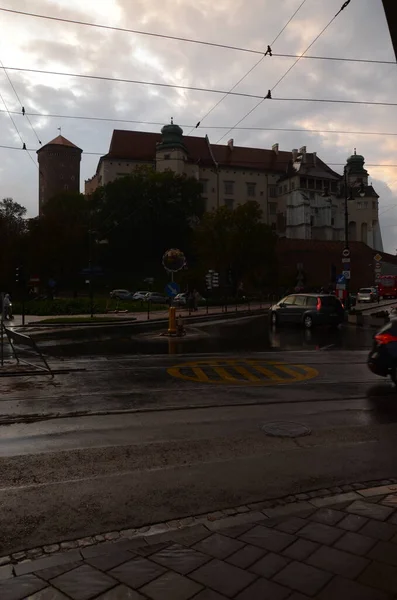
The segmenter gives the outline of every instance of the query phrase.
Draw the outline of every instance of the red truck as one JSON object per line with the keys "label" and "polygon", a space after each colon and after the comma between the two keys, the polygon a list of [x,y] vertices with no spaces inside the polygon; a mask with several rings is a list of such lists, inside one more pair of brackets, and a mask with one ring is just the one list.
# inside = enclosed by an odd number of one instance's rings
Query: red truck
{"label": "red truck", "polygon": [[397,276],[392,275],[380,276],[378,283],[379,296],[382,300],[382,298],[397,298]]}

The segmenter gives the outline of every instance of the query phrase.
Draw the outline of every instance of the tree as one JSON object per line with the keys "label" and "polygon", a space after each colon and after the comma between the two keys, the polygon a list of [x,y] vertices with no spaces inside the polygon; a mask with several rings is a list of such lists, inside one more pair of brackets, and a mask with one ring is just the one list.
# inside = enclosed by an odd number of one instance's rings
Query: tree
{"label": "tree", "polygon": [[195,233],[195,243],[199,261],[205,269],[211,268],[220,272],[223,277],[229,279],[236,293],[238,284],[242,282],[251,286],[260,287],[270,283],[275,274],[276,258],[276,236],[268,226],[262,222],[262,211],[258,203],[254,201],[249,201],[233,210],[225,206],[205,214]]}
{"label": "tree", "polygon": [[147,274],[150,270],[161,268],[161,258],[164,252],[171,247],[179,247],[188,253],[191,245],[193,227],[203,214],[204,206],[201,196],[201,186],[196,179],[178,175],[170,171],[159,173],[150,168],[145,167],[137,169],[133,174],[118,179],[95,191],[89,200],[93,213],[93,226],[98,240],[107,240],[107,255],[105,259],[108,266],[119,273]]}
{"label": "tree", "polygon": [[20,261],[21,249],[26,230],[26,223],[25,218],[26,212],[26,208],[16,202],[11,198],[5,198],[0,203],[0,239],[1,243],[0,262],[0,281],[4,289],[0,291],[4,291],[5,287],[10,288],[13,282],[13,273],[15,273],[15,268]]}

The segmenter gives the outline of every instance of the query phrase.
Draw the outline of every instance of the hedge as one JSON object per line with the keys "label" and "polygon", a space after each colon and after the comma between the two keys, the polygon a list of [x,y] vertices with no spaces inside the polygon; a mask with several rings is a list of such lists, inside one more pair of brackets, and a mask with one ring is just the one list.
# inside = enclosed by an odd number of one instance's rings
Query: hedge
{"label": "hedge", "polygon": [[[25,303],[25,315],[47,316],[68,315],[81,315],[90,314],[91,310],[90,298],[78,298],[76,299],[61,298],[52,300],[32,300]],[[103,298],[94,299],[93,305],[94,313],[101,314],[118,309],[119,311],[126,310],[130,312],[142,312],[148,310],[148,304],[140,302],[125,302],[113,300],[107,300]],[[13,302],[13,313],[17,315],[22,313],[22,304],[19,302]],[[150,311],[164,310],[167,306],[165,305],[151,304]]]}

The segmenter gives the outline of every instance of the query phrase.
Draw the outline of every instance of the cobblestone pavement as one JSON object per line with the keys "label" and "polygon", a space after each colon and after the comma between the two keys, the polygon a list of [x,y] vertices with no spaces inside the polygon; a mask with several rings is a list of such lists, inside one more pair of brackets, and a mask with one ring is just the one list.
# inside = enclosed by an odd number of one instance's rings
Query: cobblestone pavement
{"label": "cobblestone pavement", "polygon": [[220,600],[224,599],[251,600],[304,600],[310,598],[325,600],[397,600],[397,485],[390,480],[383,485],[369,488],[359,484],[348,486],[352,491],[334,490],[334,495],[324,495],[324,491],[299,495],[290,501],[267,502],[169,523],[139,530],[132,530],[44,547],[45,555],[37,557],[42,550],[36,549],[0,558],[0,600],[144,600]]}

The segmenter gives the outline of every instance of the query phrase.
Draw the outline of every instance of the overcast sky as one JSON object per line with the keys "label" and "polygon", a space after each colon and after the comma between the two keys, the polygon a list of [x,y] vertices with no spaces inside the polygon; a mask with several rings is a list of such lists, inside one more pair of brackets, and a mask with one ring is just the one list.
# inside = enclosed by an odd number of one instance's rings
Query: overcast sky
{"label": "overcast sky", "polygon": [[[57,22],[1,12],[0,59],[5,66],[79,73],[229,90],[259,59],[259,55],[182,42]],[[303,0],[114,0],[0,0],[0,7],[213,42],[261,50],[273,41]],[[26,111],[48,114],[101,117],[165,123],[173,116],[176,123],[194,126],[222,97],[216,94],[58,76],[8,71]],[[343,163],[355,148],[364,156],[375,188],[380,196],[381,223],[385,249],[394,254],[397,247],[397,168],[369,167],[370,163],[397,165],[397,137],[358,135],[322,134],[307,132],[252,131],[236,129],[221,142],[233,137],[237,145],[269,148],[277,141],[283,151],[304,145],[328,163]],[[302,59],[275,90],[274,97],[291,98],[326,98],[394,102],[397,85],[397,66]],[[240,127],[326,129],[349,131],[397,132],[396,107],[276,101],[265,102],[241,123]],[[395,61],[381,0],[351,0],[350,4],[309,51],[310,55]],[[159,131],[160,125],[101,122],[63,118],[31,117],[32,123],[43,144],[56,137],[61,126],[62,134],[83,149],[81,184],[95,173],[98,157],[83,153],[107,153],[113,128]],[[341,7],[343,0],[306,0],[305,4],[274,45],[273,52],[297,54],[303,52]],[[36,215],[38,208],[38,171],[25,152],[0,149],[1,198],[9,196],[27,207],[30,216]],[[233,126],[258,102],[254,99],[228,96],[202,123],[195,135],[207,135],[216,143],[226,131],[216,127]],[[265,95],[295,60],[267,56],[237,88],[238,92]],[[1,111],[1,144],[20,147],[21,142],[7,114]],[[38,149],[38,142],[25,117],[16,114],[15,122],[28,148]],[[19,104],[4,72],[0,70],[0,91],[10,110],[20,110]]]}

